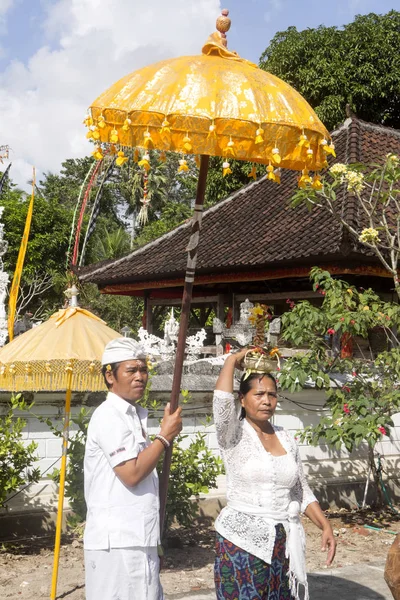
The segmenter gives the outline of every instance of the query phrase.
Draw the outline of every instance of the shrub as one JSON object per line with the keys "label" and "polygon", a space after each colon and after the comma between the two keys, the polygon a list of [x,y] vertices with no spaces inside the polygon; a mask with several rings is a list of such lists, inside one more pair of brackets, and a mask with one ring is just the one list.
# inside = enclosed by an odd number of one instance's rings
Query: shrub
{"label": "shrub", "polygon": [[30,410],[32,404],[28,405],[21,394],[12,396],[4,414],[0,416],[0,506],[5,506],[8,497],[13,493],[17,491],[23,484],[37,482],[40,477],[40,469],[31,467],[37,460],[36,450],[38,445],[33,441],[26,445],[22,439],[22,431],[26,424],[26,420],[19,416],[15,416],[16,411],[25,411]]}

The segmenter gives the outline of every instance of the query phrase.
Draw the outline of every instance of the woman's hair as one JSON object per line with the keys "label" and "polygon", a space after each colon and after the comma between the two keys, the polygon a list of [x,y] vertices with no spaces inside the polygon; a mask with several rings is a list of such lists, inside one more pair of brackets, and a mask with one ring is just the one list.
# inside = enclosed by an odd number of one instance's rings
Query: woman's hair
{"label": "woman's hair", "polygon": [[110,389],[111,387],[106,378],[105,375],[107,371],[110,371],[107,367],[109,366],[111,367],[111,373],[112,372],[115,379],[117,379],[117,375],[116,375],[121,362],[117,362],[109,365],[104,365],[103,365],[101,370],[107,389]]}
{"label": "woman's hair", "polygon": [[247,378],[245,373],[243,374],[240,380],[239,389],[239,394],[243,395],[247,394],[250,390],[252,386],[250,382],[256,379],[260,381],[265,377],[267,377],[272,381],[277,389],[277,383],[275,377],[271,373],[267,372],[268,373],[251,373]]}
{"label": "woman's hair", "polygon": [[[242,375],[239,386],[239,395],[243,395],[243,396],[249,392],[251,388],[251,381],[256,380],[261,381],[264,377],[268,377],[274,384],[277,389],[277,383],[275,377],[271,373],[267,372],[268,373],[251,373],[247,378],[245,373]],[[242,421],[246,416],[246,412],[244,407],[242,405],[241,410],[239,417],[239,420]]]}

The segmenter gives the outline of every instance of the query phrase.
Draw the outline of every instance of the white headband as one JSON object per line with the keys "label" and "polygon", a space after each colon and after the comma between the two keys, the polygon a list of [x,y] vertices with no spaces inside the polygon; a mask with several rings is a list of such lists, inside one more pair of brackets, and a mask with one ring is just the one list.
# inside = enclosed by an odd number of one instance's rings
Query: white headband
{"label": "white headband", "polygon": [[124,337],[122,338],[117,338],[109,342],[106,346],[101,361],[103,366],[109,364],[137,359],[146,360],[147,356],[146,350],[142,344],[131,338]]}

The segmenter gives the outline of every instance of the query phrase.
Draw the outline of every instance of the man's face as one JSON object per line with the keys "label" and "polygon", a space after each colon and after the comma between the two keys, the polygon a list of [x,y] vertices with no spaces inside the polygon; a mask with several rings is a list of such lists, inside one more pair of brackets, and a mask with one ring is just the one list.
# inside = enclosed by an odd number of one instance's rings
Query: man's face
{"label": "man's face", "polygon": [[115,374],[111,371],[106,371],[106,378],[110,386],[110,391],[127,401],[131,403],[135,403],[143,396],[148,380],[148,370],[146,360],[135,360],[122,361]]}

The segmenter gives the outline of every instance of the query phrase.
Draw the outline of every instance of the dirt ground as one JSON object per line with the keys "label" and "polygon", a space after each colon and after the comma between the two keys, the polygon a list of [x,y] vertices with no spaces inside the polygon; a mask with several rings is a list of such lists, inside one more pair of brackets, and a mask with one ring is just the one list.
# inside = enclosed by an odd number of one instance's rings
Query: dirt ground
{"label": "dirt ground", "polygon": [[[162,575],[162,581],[165,593],[185,593],[213,588],[214,532],[211,526],[197,525],[190,529],[175,529],[169,538]],[[378,513],[371,510],[359,511],[341,511],[334,513],[327,513],[331,521],[338,543],[338,548],[335,563],[336,567],[372,562],[385,558],[395,536],[388,532],[400,532],[400,517],[386,511]],[[49,597],[53,560],[53,536],[46,538],[31,538],[12,543],[5,543],[0,548],[0,582],[1,598],[9,600],[25,598],[30,600]],[[69,600],[85,600],[84,586],[83,545],[79,536],[70,534],[63,541],[61,554],[57,597]],[[309,572],[324,569],[325,556],[320,550],[320,532],[314,525],[305,518],[304,523],[307,536],[307,562]],[[380,531],[365,529],[364,524],[383,529]]]}

